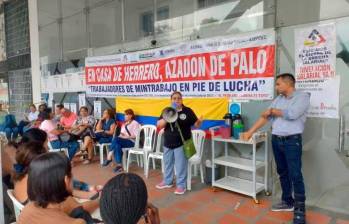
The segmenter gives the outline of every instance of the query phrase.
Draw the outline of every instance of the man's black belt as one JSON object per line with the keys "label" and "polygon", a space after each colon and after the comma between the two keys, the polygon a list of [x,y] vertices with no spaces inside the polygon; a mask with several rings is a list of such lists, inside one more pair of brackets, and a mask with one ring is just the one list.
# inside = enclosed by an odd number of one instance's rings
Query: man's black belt
{"label": "man's black belt", "polygon": [[277,135],[273,135],[271,136],[278,139],[287,140],[297,137],[301,137],[301,134],[292,134],[294,135],[282,136]]}

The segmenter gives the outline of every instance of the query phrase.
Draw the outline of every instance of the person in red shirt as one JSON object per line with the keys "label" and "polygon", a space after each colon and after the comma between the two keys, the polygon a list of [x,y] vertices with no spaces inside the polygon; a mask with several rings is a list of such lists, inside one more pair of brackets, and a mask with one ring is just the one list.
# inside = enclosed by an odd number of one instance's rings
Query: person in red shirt
{"label": "person in red shirt", "polygon": [[77,115],[66,108],[62,108],[61,111],[62,116],[60,120],[60,124],[62,125],[64,129],[69,131],[72,127],[74,123],[77,119]]}

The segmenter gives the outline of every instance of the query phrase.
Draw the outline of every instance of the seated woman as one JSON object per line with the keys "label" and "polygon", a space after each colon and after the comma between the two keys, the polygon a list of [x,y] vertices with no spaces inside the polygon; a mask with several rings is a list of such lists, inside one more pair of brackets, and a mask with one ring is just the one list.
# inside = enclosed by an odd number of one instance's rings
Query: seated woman
{"label": "seated woman", "polygon": [[[44,153],[33,160],[29,165],[28,178],[28,197],[30,202],[25,206],[20,215],[18,221],[19,224],[34,224],[41,223],[60,224],[62,223],[69,224],[88,223],[84,220],[92,219],[88,212],[95,210],[99,206],[96,204],[92,204],[92,203],[81,206],[72,196],[72,174],[71,165],[68,158],[59,153]],[[76,213],[83,213],[85,216],[80,216]],[[78,218],[79,217],[84,217],[84,219]]]}
{"label": "seated woman", "polygon": [[38,108],[39,113],[44,112],[48,107],[46,103],[42,103],[44,104],[40,104]]}
{"label": "seated woman", "polygon": [[44,119],[47,115],[47,106],[46,104],[43,104],[39,105],[38,115],[36,120],[27,125],[23,127],[22,133],[23,133],[33,128],[39,128],[41,124],[44,120]]}
{"label": "seated woman", "polygon": [[61,111],[61,115],[62,115],[59,123],[64,129],[69,131],[71,130],[73,125],[77,119],[77,115],[69,109],[65,108],[62,108]]}
{"label": "seated woman", "polygon": [[71,161],[79,148],[79,146],[78,142],[73,140],[71,141],[63,141],[59,139],[59,135],[69,132],[65,130],[61,130],[57,129],[57,124],[52,120],[53,118],[52,108],[47,108],[46,110],[47,114],[46,112],[44,119],[46,119],[41,123],[40,128],[46,132],[48,136],[48,139],[53,149],[68,148],[68,156]]}
{"label": "seated woman", "polygon": [[62,115],[62,113],[61,112],[64,107],[64,105],[62,104],[56,104],[54,110],[54,118],[53,120],[57,122],[60,122]]}
{"label": "seated woman", "polygon": [[83,147],[82,145],[81,151],[83,151],[87,150],[88,154],[88,158],[82,163],[84,164],[88,164],[92,161],[94,154],[93,145],[93,141],[91,135],[95,122],[95,120],[93,116],[89,114],[88,108],[84,106],[82,108],[81,106],[79,113],[80,115],[73,125],[72,128],[71,132],[74,134],[78,135],[83,142]]}
{"label": "seated woman", "polygon": [[125,121],[121,128],[120,135],[117,137],[113,138],[112,143],[110,147],[111,150],[108,154],[107,159],[104,163],[103,166],[107,166],[112,160],[112,155],[114,152],[114,157],[116,165],[115,169],[114,167],[114,172],[117,172],[122,171],[122,157],[123,153],[122,148],[127,148],[134,147],[136,137],[141,127],[141,126],[135,119],[135,115],[132,109],[128,109],[124,111],[125,115]]}
{"label": "seated woman", "polygon": [[[160,224],[159,212],[157,208],[148,202],[147,188],[142,178],[135,174],[131,173],[122,173],[109,180],[105,186],[102,193],[100,205],[101,216],[105,224],[134,224],[141,223]],[[139,222],[143,216],[145,218],[144,222]]]}
{"label": "seated woman", "polygon": [[[24,133],[21,141],[18,145],[16,151],[15,161],[12,165],[14,169],[14,173],[12,174],[12,178],[14,182],[14,194],[17,199],[24,205],[27,200],[27,179],[28,169],[30,164],[33,159],[42,154],[47,152],[48,149],[47,144],[47,133],[37,128],[33,128]],[[94,186],[77,180],[73,180],[73,186],[74,188],[73,193],[74,197],[85,199],[88,199],[92,197],[97,194],[100,189],[101,191],[102,185]],[[34,144],[28,144],[30,143],[36,143]]]}
{"label": "seated woman", "polygon": [[100,143],[111,143],[114,132],[116,127],[116,123],[114,117],[114,113],[112,109],[108,109],[103,112],[103,116],[102,117],[98,122],[96,126],[95,136],[95,140]]}
{"label": "seated woman", "polygon": [[38,118],[39,113],[36,109],[36,106],[33,104],[32,103],[29,107],[29,111],[31,111],[27,114],[29,115],[25,114],[24,117],[25,119],[21,121],[20,122],[18,125],[18,130],[20,135],[23,135],[23,131],[25,126],[31,126]]}

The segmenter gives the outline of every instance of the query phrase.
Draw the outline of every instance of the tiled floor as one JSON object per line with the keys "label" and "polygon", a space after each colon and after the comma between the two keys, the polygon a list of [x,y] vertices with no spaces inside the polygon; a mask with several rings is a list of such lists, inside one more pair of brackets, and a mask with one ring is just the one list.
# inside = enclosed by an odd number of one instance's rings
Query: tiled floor
{"label": "tiled floor", "polygon": [[[154,203],[160,210],[161,223],[194,224],[218,223],[221,224],[250,224],[254,223],[261,224],[273,224],[292,223],[293,214],[290,212],[270,212],[271,202],[271,198],[266,196],[260,195],[260,204],[255,204],[253,200],[249,197],[223,190],[212,191],[212,188],[200,183],[198,178],[193,178],[192,191],[180,196],[173,194],[174,189],[156,190],[155,185],[162,180],[162,173],[158,170],[150,170],[150,174],[148,180],[143,176],[143,169],[138,168],[135,164],[130,168],[130,172],[134,172],[142,176],[147,184],[149,197],[150,201]],[[114,176],[111,166],[106,168],[101,168],[97,160],[91,164],[87,165],[78,164],[72,169],[76,178],[83,180],[92,184],[103,184],[109,179]],[[315,208],[307,208],[307,224],[349,224],[349,219],[346,215],[336,214]]]}

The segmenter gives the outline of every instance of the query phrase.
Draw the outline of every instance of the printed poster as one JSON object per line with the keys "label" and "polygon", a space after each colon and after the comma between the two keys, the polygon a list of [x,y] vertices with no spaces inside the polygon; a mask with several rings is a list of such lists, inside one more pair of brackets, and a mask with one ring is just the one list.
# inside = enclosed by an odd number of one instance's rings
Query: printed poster
{"label": "printed poster", "polygon": [[75,103],[70,103],[70,108],[71,112],[76,113],[74,114],[78,114],[77,108],[77,104]]}
{"label": "printed poster", "polygon": [[80,94],[78,95],[79,101],[79,108],[83,107],[81,106],[86,106],[86,94]]}
{"label": "printed poster", "polygon": [[310,108],[308,112],[308,117],[335,118],[339,118],[339,95],[340,77],[336,73],[335,67],[336,63],[336,33],[335,24],[325,24],[321,25],[308,27],[295,30],[295,53],[296,85],[296,89],[308,92],[311,94],[310,103]]}
{"label": "printed poster", "polygon": [[94,117],[97,119],[101,119],[102,112],[101,109],[102,111],[101,105],[101,101],[94,101]]}
{"label": "printed poster", "polygon": [[64,107],[65,108],[69,110],[70,110],[70,103],[63,103]]}

